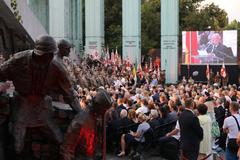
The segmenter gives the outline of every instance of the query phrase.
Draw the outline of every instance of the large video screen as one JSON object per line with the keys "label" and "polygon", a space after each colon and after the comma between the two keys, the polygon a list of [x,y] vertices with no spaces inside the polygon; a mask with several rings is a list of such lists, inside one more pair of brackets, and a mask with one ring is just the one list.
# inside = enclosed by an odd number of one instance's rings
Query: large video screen
{"label": "large video screen", "polygon": [[183,31],[182,34],[182,63],[185,64],[222,64],[223,62],[226,64],[236,64],[237,62],[237,30],[228,30],[226,31]]}

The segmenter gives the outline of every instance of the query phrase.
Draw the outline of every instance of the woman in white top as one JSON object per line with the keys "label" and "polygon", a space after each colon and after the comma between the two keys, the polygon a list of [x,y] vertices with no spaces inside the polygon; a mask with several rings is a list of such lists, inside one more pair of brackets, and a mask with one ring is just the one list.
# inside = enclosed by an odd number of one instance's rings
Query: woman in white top
{"label": "woman in white top", "polygon": [[[199,104],[197,107],[199,114],[198,118],[201,126],[203,130],[203,139],[200,144],[199,157],[203,158],[205,157],[212,152],[212,143],[211,145],[212,139],[211,133],[212,127],[212,121],[209,115],[207,115],[207,113],[208,107],[204,104]],[[208,157],[208,160],[211,160],[212,158],[212,156]]]}

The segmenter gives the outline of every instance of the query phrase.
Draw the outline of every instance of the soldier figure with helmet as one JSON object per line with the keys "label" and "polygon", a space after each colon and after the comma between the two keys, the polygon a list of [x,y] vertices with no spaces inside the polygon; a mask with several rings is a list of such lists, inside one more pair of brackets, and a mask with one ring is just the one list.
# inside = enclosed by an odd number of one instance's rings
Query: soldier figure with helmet
{"label": "soldier figure with helmet", "polygon": [[0,66],[0,81],[12,80],[17,93],[16,100],[16,105],[12,112],[13,113],[10,124],[11,128],[11,133],[14,139],[14,145],[16,154],[21,155],[25,145],[25,138],[28,133],[35,129],[45,138],[54,143],[59,144],[63,142],[63,135],[58,127],[55,123],[52,117],[52,99],[49,95],[55,92],[59,92],[59,94],[64,95],[71,104],[71,106],[76,112],[80,111],[78,100],[70,81],[65,71],[53,58],[54,54],[57,50],[57,46],[55,40],[51,36],[43,35],[37,38],[35,42],[35,46],[34,50],[28,50],[17,53],[10,59]]}

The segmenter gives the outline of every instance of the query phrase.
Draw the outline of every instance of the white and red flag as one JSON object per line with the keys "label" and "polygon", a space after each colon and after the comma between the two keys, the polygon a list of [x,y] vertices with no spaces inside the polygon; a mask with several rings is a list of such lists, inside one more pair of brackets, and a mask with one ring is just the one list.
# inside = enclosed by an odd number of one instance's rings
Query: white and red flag
{"label": "white and red flag", "polygon": [[209,64],[207,64],[206,72],[206,76],[209,81],[210,78],[210,71]]}
{"label": "white and red flag", "polygon": [[220,72],[220,74],[224,79],[227,75],[226,74],[226,70],[225,65],[223,62]]}
{"label": "white and red flag", "polygon": [[157,73],[158,79],[160,76],[160,68],[161,67],[157,66]]}
{"label": "white and red flag", "polygon": [[144,72],[147,73],[148,71],[148,64],[146,62],[145,65]]}
{"label": "white and red flag", "polygon": [[152,59],[150,59],[149,70],[149,71],[153,71],[153,66]]}
{"label": "white and red flag", "polygon": [[113,50],[112,49],[111,56],[111,63],[115,64],[115,55]]}
{"label": "white and red flag", "polygon": [[129,71],[131,71],[131,64],[129,58],[127,56],[126,63],[126,69]]}
{"label": "white and red flag", "polygon": [[138,64],[137,71],[138,72],[140,72],[138,73],[142,72],[142,69],[141,64]]}
{"label": "white and red flag", "polygon": [[106,57],[105,57],[107,61],[110,59],[109,48],[107,46],[106,53]]}

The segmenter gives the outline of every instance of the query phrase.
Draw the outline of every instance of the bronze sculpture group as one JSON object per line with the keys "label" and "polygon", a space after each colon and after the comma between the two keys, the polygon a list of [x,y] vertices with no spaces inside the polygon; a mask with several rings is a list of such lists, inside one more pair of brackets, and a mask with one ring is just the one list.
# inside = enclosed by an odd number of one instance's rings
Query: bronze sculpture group
{"label": "bronze sculpture group", "polygon": [[[92,143],[95,137],[89,140],[89,135],[96,136],[95,129],[95,115],[109,106],[111,102],[110,98],[104,90],[100,90],[97,96],[101,97],[98,100],[94,99],[89,109],[83,111],[80,107],[78,98],[73,87],[67,71],[62,62],[62,56],[68,56],[72,44],[65,40],[59,40],[58,46],[53,38],[47,35],[43,35],[36,39],[34,50],[29,50],[17,53],[10,59],[2,64],[0,68],[0,83],[9,80],[13,82],[16,92],[11,104],[8,100],[1,105],[0,112],[6,108],[10,111],[0,119],[4,119],[0,125],[0,135],[2,126],[8,130],[9,140],[7,143],[3,143],[4,138],[0,139],[0,149],[2,146],[2,157],[6,159],[19,159],[23,160],[28,159],[50,159],[75,160],[77,146],[80,143],[84,145],[79,149],[83,151],[86,157],[93,158],[95,153],[93,148],[89,150],[89,147],[95,147],[95,145],[89,146],[89,143]],[[54,118],[54,108],[52,104],[53,100],[58,102],[60,95],[66,103],[70,105],[74,116],[66,130],[62,130],[58,123]],[[9,150],[13,150],[14,147],[15,154],[9,154]]]}

